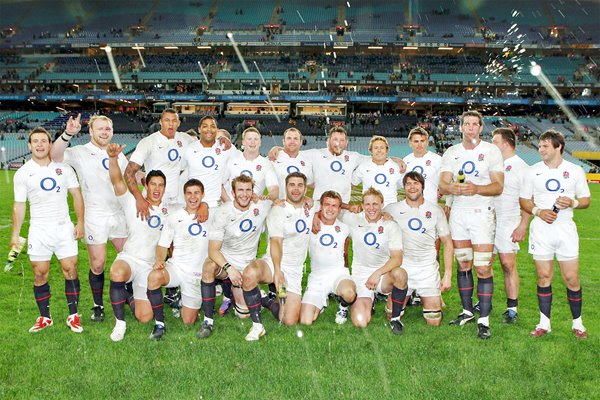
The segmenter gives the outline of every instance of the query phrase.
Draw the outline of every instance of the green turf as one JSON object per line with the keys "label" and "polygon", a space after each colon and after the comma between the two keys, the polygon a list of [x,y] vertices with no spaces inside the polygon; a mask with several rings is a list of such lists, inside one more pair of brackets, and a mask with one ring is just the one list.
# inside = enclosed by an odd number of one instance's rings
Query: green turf
{"label": "green turf", "polygon": [[[496,264],[496,291],[491,319],[493,337],[488,341],[477,340],[475,324],[460,328],[447,326],[447,321],[461,310],[456,288],[443,296],[447,305],[444,325],[436,329],[425,326],[419,309],[409,307],[404,319],[406,332],[401,338],[391,335],[384,316],[381,302],[368,330],[357,330],[349,322],[341,327],[334,323],[335,306],[329,307],[313,327],[280,327],[271,316],[264,313],[267,335],[258,343],[245,343],[244,337],[251,325],[250,320],[242,321],[230,316],[216,318],[214,335],[202,342],[195,338],[196,327],[186,328],[167,311],[167,335],[158,343],[147,340],[152,326],[138,324],[127,312],[128,330],[124,342],[114,344],[109,338],[113,323],[108,309],[107,321],[98,325],[90,322],[91,295],[87,281],[87,252],[80,244],[81,309],[85,331],[79,335],[69,332],[64,324],[67,314],[63,281],[57,265],[53,263],[50,282],[53,294],[51,305],[55,326],[35,335],[26,332],[38,315],[32,292],[33,277],[27,258],[21,254],[10,273],[0,272],[0,329],[3,344],[0,356],[0,398],[100,398],[289,399],[423,399],[454,398],[493,399],[534,398],[565,399],[600,398],[600,377],[599,268],[596,257],[600,249],[600,206],[593,200],[591,209],[575,212],[581,239],[581,275],[584,297],[584,321],[590,334],[588,341],[576,341],[570,331],[570,316],[564,285],[558,278],[554,283],[553,333],[541,339],[530,338],[528,332],[538,321],[533,264],[526,252],[519,254],[521,289],[518,324],[510,327],[500,323],[505,302],[500,272]],[[2,203],[0,210],[0,255],[7,254],[10,234],[12,195],[12,172],[0,184]],[[592,185],[592,199],[600,198],[600,186]]]}

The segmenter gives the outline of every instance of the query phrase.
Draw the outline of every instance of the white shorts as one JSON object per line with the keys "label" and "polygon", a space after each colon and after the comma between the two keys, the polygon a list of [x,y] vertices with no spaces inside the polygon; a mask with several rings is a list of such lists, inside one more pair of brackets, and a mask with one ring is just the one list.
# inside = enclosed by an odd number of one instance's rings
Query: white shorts
{"label": "white shorts", "polygon": [[[290,267],[283,265],[281,266],[281,270],[285,277],[286,285],[286,291],[300,295],[302,295],[302,280],[304,268],[304,264],[294,267]],[[274,268],[272,260],[270,256],[266,255],[260,259],[267,264],[271,271],[272,277],[274,274]]]}
{"label": "white shorts", "polygon": [[170,279],[166,287],[172,288],[173,287],[181,287],[182,306],[193,309],[200,309],[202,304],[201,284],[202,274],[202,270],[193,272],[184,270],[173,263],[167,260],[166,269],[169,274]]}
{"label": "white shorts", "polygon": [[511,236],[514,231],[519,225],[521,218],[520,216],[515,216],[511,217],[503,217],[497,218],[494,247],[494,253],[517,253],[520,248],[518,243],[513,243]]}
{"label": "white shorts", "polygon": [[31,261],[50,261],[54,253],[59,260],[78,255],[78,244],[74,237],[74,224],[69,220],[51,225],[31,225],[29,229],[27,241],[28,245],[27,253]]}
{"label": "white shorts", "polygon": [[147,288],[148,274],[152,271],[153,263],[122,252],[117,255],[116,260],[123,261],[129,265],[131,272],[131,277],[126,283],[133,282],[133,293],[134,299],[149,301],[147,295]]}
{"label": "white shorts", "polygon": [[125,218],[122,212],[109,216],[105,216],[85,215],[85,235],[83,241],[89,245],[95,245],[106,244],[108,240],[118,238],[128,238],[128,233],[126,227],[126,223]]}
{"label": "white shorts", "polygon": [[343,268],[336,268],[330,271],[316,273],[312,272],[309,275],[306,290],[301,302],[313,305],[319,309],[322,309],[327,303],[327,298],[330,293],[335,293],[336,290],[340,282],[344,280],[352,280],[347,269],[342,267]]}
{"label": "white shorts", "polygon": [[452,208],[449,219],[450,224],[451,236],[453,240],[470,240],[472,244],[494,244],[495,229],[496,225],[495,220],[495,211],[490,207],[483,209],[458,209]]}
{"label": "white shorts", "polygon": [[370,298],[372,301],[376,292],[382,294],[387,295],[391,292],[382,292],[382,285],[384,274],[380,278],[378,284],[375,290],[371,290],[366,287],[366,283],[368,279],[376,269],[362,267],[353,265],[352,270],[352,278],[356,285],[357,298]]}
{"label": "white shorts", "polygon": [[553,260],[555,255],[558,261],[565,261],[577,259],[579,255],[579,240],[576,225],[574,221],[567,221],[559,223],[549,224],[536,217],[532,222],[530,227],[529,242],[529,253],[533,255],[534,260]]}
{"label": "white shorts", "polygon": [[408,277],[408,289],[409,293],[415,291],[420,297],[435,297],[441,295],[440,286],[440,281],[439,266],[437,262],[428,266],[419,265],[412,263],[408,260],[404,259],[403,263],[401,267],[406,270]]}

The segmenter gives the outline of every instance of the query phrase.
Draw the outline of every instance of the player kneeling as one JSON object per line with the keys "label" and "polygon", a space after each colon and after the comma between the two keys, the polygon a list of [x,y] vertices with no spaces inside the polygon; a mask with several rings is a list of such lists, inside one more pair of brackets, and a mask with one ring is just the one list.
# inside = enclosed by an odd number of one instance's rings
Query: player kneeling
{"label": "player kneeling", "polygon": [[308,278],[307,287],[302,300],[300,315],[300,322],[305,325],[311,325],[318,317],[322,309],[326,306],[328,295],[332,293],[341,298],[340,303],[344,308],[344,313],[336,316],[336,323],[344,323],[347,318],[347,308],[356,301],[356,286],[345,266],[344,252],[350,233],[350,227],[337,219],[342,203],[342,197],[335,191],[326,191],[320,197],[321,210],[318,214],[320,221],[320,230],[317,234],[310,232],[309,248],[311,263],[311,272]]}
{"label": "player kneeling", "polygon": [[391,293],[392,307],[392,316],[390,324],[393,333],[399,335],[403,333],[403,325],[400,319],[402,310],[405,304],[408,278],[406,271],[400,267],[403,259],[402,244],[402,234],[396,222],[389,220],[384,220],[382,210],[384,199],[382,193],[376,189],[370,187],[363,195],[362,207],[364,211],[358,214],[344,213],[341,220],[351,228],[353,257],[352,268],[352,276],[357,288],[357,300],[351,307],[351,320],[356,327],[365,328],[370,323],[375,292],[387,295]]}
{"label": "player kneeling", "polygon": [[[442,305],[441,292],[449,290],[451,285],[453,258],[454,250],[448,224],[443,211],[438,205],[425,200],[423,196],[425,184],[425,179],[419,172],[411,171],[404,176],[403,183],[406,194],[406,199],[400,202],[391,204],[383,210],[390,213],[401,229],[404,255],[402,266],[408,274],[408,286],[410,291],[415,291],[420,296],[423,309],[423,315],[428,325],[439,326],[442,320]],[[436,259],[437,253],[435,241],[439,237],[444,246],[444,260],[445,270],[443,278],[440,282],[439,264]]]}
{"label": "player kneeling", "polygon": [[[202,265],[208,254],[208,244],[207,229],[210,219],[201,225],[196,219],[196,214],[204,196],[204,185],[198,179],[191,179],[184,184],[183,190],[186,206],[169,216],[163,228],[156,250],[156,261],[152,271],[148,277],[148,289],[147,293],[154,315],[155,325],[149,339],[160,340],[165,332],[162,291],[161,286],[172,288],[180,287],[182,296],[182,319],[184,324],[191,325],[195,323],[202,303],[200,284],[202,273]],[[164,259],[172,242],[174,248],[172,256],[166,263]]]}

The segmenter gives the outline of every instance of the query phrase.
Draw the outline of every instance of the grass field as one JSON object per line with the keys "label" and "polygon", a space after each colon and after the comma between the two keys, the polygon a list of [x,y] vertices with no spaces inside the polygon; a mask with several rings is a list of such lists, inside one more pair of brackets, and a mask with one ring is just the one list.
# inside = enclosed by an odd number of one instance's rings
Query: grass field
{"label": "grass field", "polygon": [[[575,212],[581,240],[581,277],[584,296],[583,317],[590,336],[587,341],[577,341],[570,332],[571,320],[564,284],[555,278],[552,334],[540,339],[530,338],[528,333],[538,321],[533,262],[524,250],[519,255],[521,290],[518,325],[508,326],[501,324],[505,298],[499,266],[495,264],[496,290],[491,318],[492,338],[486,341],[477,340],[475,324],[459,328],[446,325],[461,309],[456,287],[443,296],[447,305],[444,324],[436,329],[425,326],[420,310],[411,306],[404,317],[405,334],[399,338],[391,334],[380,302],[371,325],[365,330],[355,329],[350,322],[340,327],[334,323],[335,307],[333,303],[312,327],[280,327],[268,313],[263,313],[268,334],[260,342],[248,343],[243,340],[251,324],[249,320],[241,321],[230,315],[216,319],[214,335],[202,342],[194,338],[197,327],[187,328],[167,312],[167,334],[161,342],[148,341],[151,325],[140,325],[127,313],[128,331],[124,342],[114,343],[108,338],[113,326],[110,308],[105,323],[93,324],[89,320],[92,303],[87,279],[88,259],[84,246],[80,245],[81,310],[85,331],[79,335],[69,332],[64,323],[68,313],[64,296],[64,282],[57,265],[53,263],[50,282],[53,294],[51,305],[55,326],[35,335],[27,333],[38,314],[32,291],[33,277],[27,257],[21,254],[10,273],[0,272],[0,329],[3,346],[0,356],[0,398],[75,398],[98,399],[108,398],[279,399],[435,399],[439,398],[508,399],[530,398],[567,399],[600,398],[600,294],[598,254],[600,250],[600,186],[592,185],[592,208]],[[0,256],[7,254],[11,228],[12,172],[0,176]]]}

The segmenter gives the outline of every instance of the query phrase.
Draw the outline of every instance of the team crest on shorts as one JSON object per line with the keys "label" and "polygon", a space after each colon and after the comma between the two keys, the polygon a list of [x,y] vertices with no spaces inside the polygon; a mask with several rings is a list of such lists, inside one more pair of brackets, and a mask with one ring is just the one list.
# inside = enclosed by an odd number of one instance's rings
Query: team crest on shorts
{"label": "team crest on shorts", "polygon": [[349,160],[349,155],[346,154],[344,157],[345,162],[348,162]]}
{"label": "team crest on shorts", "polygon": [[563,177],[564,179],[568,179],[569,177],[570,176],[568,171],[564,171],[563,173]]}
{"label": "team crest on shorts", "polygon": [[378,232],[379,234],[383,234],[384,232],[384,228],[383,226],[379,226],[378,228]]}
{"label": "team crest on shorts", "polygon": [[483,161],[484,159],[484,154],[479,154],[478,159],[478,161]]}
{"label": "team crest on shorts", "polygon": [[263,170],[262,169],[262,167],[260,164],[256,166],[256,170],[259,171]]}
{"label": "team crest on shorts", "polygon": [[177,140],[177,144],[179,148],[180,146],[180,149],[183,145],[181,141],[179,140]]}
{"label": "team crest on shorts", "polygon": [[510,166],[509,164],[505,169],[506,172],[510,172],[512,168],[511,164]]}
{"label": "team crest on shorts", "polygon": [[390,175],[394,174],[394,168],[390,168],[389,171]]}
{"label": "team crest on shorts", "polygon": [[259,210],[258,208],[254,208],[253,212],[254,216],[258,216],[259,214]]}
{"label": "team crest on shorts", "polygon": [[431,164],[431,160],[426,160],[426,166],[430,166]]}
{"label": "team crest on shorts", "polygon": [[216,149],[215,147],[215,152],[218,156],[221,152],[221,149],[217,147]]}
{"label": "team crest on shorts", "polygon": [[341,230],[339,226],[335,226],[335,232],[338,233],[341,231]]}
{"label": "team crest on shorts", "polygon": [[432,214],[430,211],[426,211],[425,216],[428,220],[429,219],[431,218]]}
{"label": "team crest on shorts", "polygon": [[62,170],[60,168],[56,168],[55,171],[56,175],[61,176],[62,174]]}

